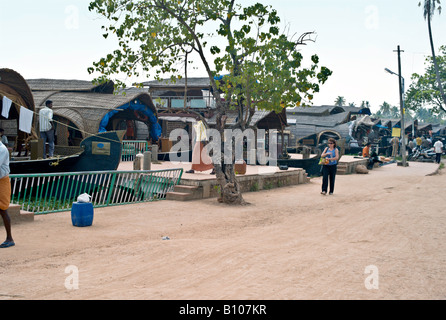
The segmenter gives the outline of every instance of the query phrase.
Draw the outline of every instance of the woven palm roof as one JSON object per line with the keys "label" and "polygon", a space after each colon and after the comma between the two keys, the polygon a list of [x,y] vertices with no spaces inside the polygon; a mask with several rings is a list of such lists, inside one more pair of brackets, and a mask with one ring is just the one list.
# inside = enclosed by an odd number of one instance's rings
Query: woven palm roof
{"label": "woven palm roof", "polygon": [[6,95],[9,99],[13,100],[14,104],[18,106],[23,106],[30,110],[34,111],[35,108],[33,96],[31,90],[29,86],[25,80],[20,74],[15,71],[11,69],[4,68],[0,70],[0,97],[2,98]]}
{"label": "woven palm roof", "polygon": [[298,140],[307,137],[311,135],[318,134],[325,131],[330,131],[339,133],[343,139],[349,135],[349,123],[345,123],[341,124],[329,127],[325,127],[313,125],[298,124],[288,127],[287,128],[297,141]]}
{"label": "woven palm roof", "polygon": [[289,109],[287,111],[288,114],[297,114],[306,115],[321,116],[332,115],[337,113],[348,112],[353,115],[356,114],[370,114],[370,108],[360,107],[341,106],[325,105],[321,106],[317,106],[303,107],[302,106]]}
{"label": "woven palm roof", "polygon": [[40,110],[48,99],[53,100],[53,110],[54,114],[69,119],[81,130],[90,133],[94,133],[98,132],[100,122],[107,113],[129,103],[135,100],[139,100],[142,104],[147,105],[156,115],[156,109],[148,93],[136,91],[124,94],[107,94],[92,92],[72,92],[38,91],[33,93],[39,103],[36,112]]}
{"label": "woven palm roof", "polygon": [[330,115],[318,116],[310,115],[306,115],[298,113],[293,114],[287,113],[287,118],[294,120],[295,124],[308,125],[313,125],[319,127],[328,128],[350,121],[350,112],[341,112],[343,113],[338,113]]}
{"label": "woven palm roof", "polygon": [[317,116],[327,116],[331,114],[342,112],[346,112],[343,108],[336,106],[330,106],[325,105],[321,106],[315,106],[303,107],[301,106],[289,109],[287,109],[287,113],[288,115],[293,114],[308,115]]}
{"label": "woven palm roof", "polygon": [[94,84],[92,81],[76,80],[50,79],[28,79],[27,81],[32,91],[58,91],[81,92],[91,92],[110,93],[114,93],[114,84],[112,81],[102,84]]}
{"label": "woven palm roof", "polygon": [[[259,122],[269,117],[276,118],[286,126],[286,116],[285,112],[278,114],[273,111],[256,109],[254,115],[253,115],[249,124],[246,125],[251,126],[258,126]],[[228,126],[235,125],[238,120],[238,111],[231,110],[226,112],[227,119],[225,124]],[[215,113],[212,117],[207,120],[208,124],[212,125],[216,125],[216,119],[217,115]],[[277,129],[282,129],[276,123],[267,127],[270,129],[274,128]]]}

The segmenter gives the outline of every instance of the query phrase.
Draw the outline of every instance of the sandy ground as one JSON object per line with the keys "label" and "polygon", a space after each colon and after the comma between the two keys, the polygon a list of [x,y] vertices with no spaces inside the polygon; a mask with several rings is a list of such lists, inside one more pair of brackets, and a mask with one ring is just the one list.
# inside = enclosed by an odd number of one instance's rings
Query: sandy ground
{"label": "sandy ground", "polygon": [[[34,222],[13,225],[13,234],[17,246],[0,250],[0,299],[167,299],[274,299],[446,299],[446,214],[444,192],[446,185],[444,173],[428,176],[439,167],[433,164],[411,163],[407,169],[394,164],[375,169],[366,175],[337,175],[335,195],[323,197],[320,193],[321,178],[314,178],[308,184],[250,193],[243,195],[251,204],[243,207],[228,207],[212,199],[187,202],[167,201],[96,209],[92,227],[80,228],[72,226],[70,212],[37,216]],[[168,235],[171,240],[161,240]]]}

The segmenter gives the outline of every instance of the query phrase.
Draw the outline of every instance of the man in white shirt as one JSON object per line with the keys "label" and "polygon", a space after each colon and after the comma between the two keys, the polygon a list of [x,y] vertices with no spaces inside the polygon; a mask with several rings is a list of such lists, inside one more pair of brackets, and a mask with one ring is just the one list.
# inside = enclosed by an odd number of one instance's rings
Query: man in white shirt
{"label": "man in white shirt", "polygon": [[4,135],[4,129],[2,128],[0,128],[0,133],[1,141],[7,148],[9,143],[7,137],[7,136]]}
{"label": "man in white shirt", "polygon": [[43,140],[44,149],[43,156],[44,160],[46,157],[46,141],[49,145],[49,157],[53,157],[54,153],[54,148],[55,132],[54,127],[52,123],[53,119],[53,109],[52,111],[53,104],[51,100],[46,100],[46,106],[39,111],[39,124],[40,136]]}
{"label": "man in white shirt", "polygon": [[443,144],[440,139],[436,139],[438,140],[434,143],[434,148],[436,155],[436,163],[438,163],[438,165],[441,161],[441,156],[443,152]]}
{"label": "man in white shirt", "polygon": [[10,218],[7,212],[7,210],[9,207],[11,195],[11,186],[9,176],[10,169],[9,168],[9,152],[5,145],[0,141],[0,214],[3,220],[6,231],[7,236],[5,241],[1,245],[0,243],[0,248],[5,248],[10,247],[15,245],[11,233],[11,225]]}

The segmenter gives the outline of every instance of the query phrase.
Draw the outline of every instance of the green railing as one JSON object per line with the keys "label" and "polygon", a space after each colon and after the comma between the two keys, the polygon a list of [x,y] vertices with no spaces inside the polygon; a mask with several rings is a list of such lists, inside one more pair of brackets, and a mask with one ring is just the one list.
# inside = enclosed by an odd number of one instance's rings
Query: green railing
{"label": "green railing", "polygon": [[84,193],[89,194],[94,207],[101,207],[153,201],[165,199],[166,193],[173,190],[174,186],[178,184],[181,179],[183,169],[174,169],[147,171],[110,171],[43,174],[20,175],[22,174],[10,175],[12,192],[11,203],[20,204],[22,210],[33,212],[37,215],[71,210],[72,203],[77,201],[77,197]]}
{"label": "green railing", "polygon": [[128,140],[124,140],[122,143],[121,161],[133,161],[138,153],[143,153],[146,151],[150,150],[149,145],[147,141]]}

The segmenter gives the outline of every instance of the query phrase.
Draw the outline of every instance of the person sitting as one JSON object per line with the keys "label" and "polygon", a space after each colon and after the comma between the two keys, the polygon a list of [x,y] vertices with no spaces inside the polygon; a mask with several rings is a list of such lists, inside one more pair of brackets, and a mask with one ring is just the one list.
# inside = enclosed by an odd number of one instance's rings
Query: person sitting
{"label": "person sitting", "polygon": [[363,149],[362,152],[362,157],[366,158],[370,157],[370,148],[371,144],[369,141]]}
{"label": "person sitting", "polygon": [[384,162],[380,160],[376,152],[374,151],[373,150],[369,158],[369,160],[367,165],[367,169],[371,170],[372,169],[373,169],[375,163],[382,163]]}

